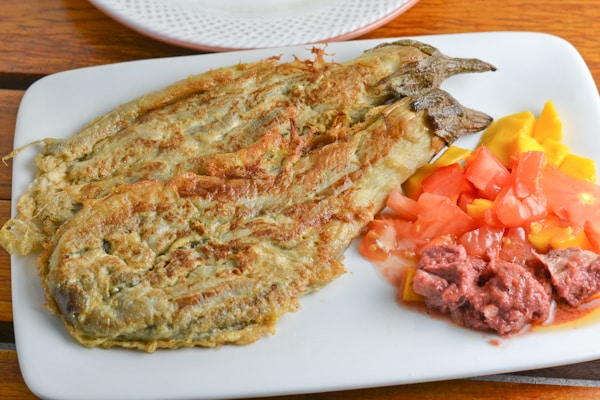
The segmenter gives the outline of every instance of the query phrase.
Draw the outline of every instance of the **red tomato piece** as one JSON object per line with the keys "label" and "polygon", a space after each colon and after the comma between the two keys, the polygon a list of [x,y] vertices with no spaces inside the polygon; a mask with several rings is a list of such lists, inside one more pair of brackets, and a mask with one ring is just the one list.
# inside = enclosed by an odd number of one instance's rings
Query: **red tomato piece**
{"label": "red tomato piece", "polygon": [[473,187],[465,178],[463,167],[456,163],[445,166],[437,167],[436,170],[422,181],[422,191],[424,192],[436,194],[448,197],[455,203],[457,202],[460,195],[464,192],[469,192],[474,191]]}
{"label": "red tomato piece", "polygon": [[472,183],[474,187],[478,189],[483,197],[493,200],[510,179],[510,172],[494,154],[485,146],[480,146],[472,153],[471,158],[467,159],[464,173],[467,180]]}
{"label": "red tomato piece", "polygon": [[394,222],[382,219],[370,221],[369,229],[359,244],[359,251],[362,256],[371,261],[385,261],[390,255],[395,248],[396,244],[396,232]]}
{"label": "red tomato piece", "polygon": [[542,194],[541,181],[542,173],[545,163],[545,156],[543,152],[532,151],[522,153],[520,157],[514,161],[510,179],[506,182],[506,186],[502,188],[495,199],[493,208],[499,221],[506,227],[526,226],[531,222],[544,218],[548,214],[546,197]]}
{"label": "red tomato piece", "polygon": [[549,211],[569,222],[575,229],[582,229],[586,222],[600,217],[600,187],[590,182],[574,178],[564,173],[556,167],[549,165],[544,169],[541,180],[543,193],[547,199]]}
{"label": "red tomato piece", "polygon": [[419,208],[419,215],[414,224],[415,236],[428,240],[441,236],[449,234],[459,236],[475,227],[474,220],[447,197],[425,192],[420,195],[418,200]]}
{"label": "red tomato piece", "polygon": [[505,228],[505,225],[499,220],[496,212],[492,209],[485,211],[482,220],[486,225],[497,227]]}
{"label": "red tomato piece", "polygon": [[513,186],[507,186],[500,192],[494,202],[493,209],[499,221],[506,227],[512,227],[525,226],[534,221],[544,218],[548,213],[546,207],[546,198],[540,195],[533,195],[529,196],[524,199],[519,199]]}
{"label": "red tomato piece", "polygon": [[457,204],[463,211],[467,212],[467,205],[471,204],[477,197],[477,193],[473,190],[474,191],[466,191],[460,194],[460,195],[458,199]]}
{"label": "red tomato piece", "polygon": [[541,179],[542,173],[545,163],[545,153],[540,151],[529,151],[521,154],[514,167],[512,174],[514,177],[514,186],[516,197],[523,199],[531,195],[538,194],[541,190]]}
{"label": "red tomato piece", "polygon": [[584,231],[590,243],[593,248],[594,252],[600,254],[600,217],[596,217],[596,218],[588,220],[585,224]]}
{"label": "red tomato piece", "polygon": [[495,201],[494,210],[499,221],[506,227],[514,227],[523,225],[531,216],[528,209],[516,196],[512,187],[508,187],[499,194]]}
{"label": "red tomato piece", "polygon": [[387,200],[387,205],[394,213],[396,217],[406,220],[413,221],[417,219],[419,208],[417,201],[406,196],[401,193],[397,190],[392,190]]}
{"label": "red tomato piece", "polygon": [[417,252],[418,248],[426,243],[424,240],[416,235],[413,222],[401,219],[396,219],[394,222],[396,234],[396,240],[394,254],[398,256],[406,258],[412,256]]}
{"label": "red tomato piece", "polygon": [[504,228],[490,226],[488,225],[483,225],[462,235],[459,239],[459,243],[463,245],[469,255],[485,257],[491,254],[498,254],[502,245],[502,240],[504,232]]}

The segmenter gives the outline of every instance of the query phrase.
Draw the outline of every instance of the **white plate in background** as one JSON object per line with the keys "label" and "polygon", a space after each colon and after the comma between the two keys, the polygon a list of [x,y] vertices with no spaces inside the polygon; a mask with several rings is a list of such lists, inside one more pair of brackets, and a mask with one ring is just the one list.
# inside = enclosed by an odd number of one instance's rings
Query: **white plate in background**
{"label": "white plate in background", "polygon": [[[17,349],[23,377],[31,390],[41,398],[89,400],[102,399],[214,399],[315,392],[461,378],[553,366],[600,358],[600,321],[571,328],[529,333],[492,344],[495,335],[467,330],[400,306],[394,300],[394,291],[377,273],[374,267],[358,255],[354,246],[347,250],[344,262],[349,272],[317,293],[302,298],[300,311],[283,316],[275,334],[248,346],[205,349],[160,350],[152,354],[122,349],[85,349],[68,335],[61,321],[43,308],[44,296],[34,267],[35,257],[12,257],[13,314]],[[481,58],[499,67],[497,72],[460,75],[448,79],[442,86],[465,105],[497,117],[529,109],[538,115],[547,99],[552,99],[563,121],[565,141],[575,153],[600,161],[600,98],[591,75],[581,56],[571,45],[558,37],[537,33],[501,32],[418,37],[449,55]],[[78,131],[87,122],[119,104],[183,78],[216,67],[257,60],[277,54],[311,57],[308,46],[137,61],[62,72],[39,80],[26,92],[19,109],[15,137],[15,148],[45,137],[66,137]],[[34,145],[15,157],[13,168],[13,213],[16,200],[35,176],[33,159],[38,148]],[[329,43],[326,51],[338,61],[351,59],[387,39]],[[462,137],[457,145],[473,146],[479,136]]]}
{"label": "white plate in background", "polygon": [[100,10],[129,28],[156,39],[172,44],[205,51],[217,51],[289,46],[329,41],[348,40],[370,31],[392,20],[413,6],[418,0],[204,0],[89,0]]}

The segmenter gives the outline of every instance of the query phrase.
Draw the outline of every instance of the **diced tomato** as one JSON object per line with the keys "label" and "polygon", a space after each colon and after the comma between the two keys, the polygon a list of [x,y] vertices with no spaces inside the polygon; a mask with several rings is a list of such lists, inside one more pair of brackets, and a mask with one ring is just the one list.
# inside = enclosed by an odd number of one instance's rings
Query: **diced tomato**
{"label": "diced tomato", "polygon": [[516,196],[512,187],[508,187],[499,194],[495,201],[494,208],[497,217],[502,224],[507,227],[513,227],[520,226],[530,219],[531,215],[528,209]]}
{"label": "diced tomato", "polygon": [[426,164],[418,170],[403,183],[402,186],[403,191],[406,196],[416,201],[422,192],[422,182],[427,176],[433,172],[437,168],[432,164]]}
{"label": "diced tomato", "polygon": [[406,220],[413,221],[417,219],[419,208],[417,201],[410,198],[404,195],[397,190],[393,190],[388,197],[387,202],[387,206],[394,212],[396,217]]}
{"label": "diced tomato", "polygon": [[458,236],[475,227],[474,220],[462,210],[447,197],[429,193],[422,193],[418,200],[419,208],[419,215],[415,223],[415,234],[419,237],[427,239],[432,239],[439,236],[450,234]]}
{"label": "diced tomato", "polygon": [[491,209],[485,212],[483,216],[483,223],[492,226],[505,228],[506,227],[499,219],[495,210]]}
{"label": "diced tomato", "polygon": [[545,164],[545,158],[542,152],[531,151],[522,153],[520,157],[514,162],[510,177],[495,199],[493,208],[499,221],[506,227],[528,226],[533,221],[539,220],[545,217],[548,213],[546,199],[542,192],[541,183],[542,172]]}
{"label": "diced tomato", "polygon": [[[542,130],[532,134],[536,121],[531,113],[521,113],[483,134],[481,143],[491,143],[498,152],[498,156],[485,145],[478,146],[474,151],[452,148],[434,162],[423,167],[403,184],[404,192],[392,191],[387,202],[387,213],[374,220],[359,246],[360,253],[368,259],[374,261],[384,277],[399,289],[404,301],[423,301],[422,297],[411,291],[411,280],[423,251],[430,246],[457,244],[463,245],[468,255],[490,260],[497,259],[529,266],[540,265],[534,252],[544,253],[552,249],[565,249],[573,246],[600,254],[600,187],[592,183],[595,179],[595,166],[593,160],[574,159],[575,173],[567,174],[563,168],[570,151],[567,147],[550,141],[555,139],[556,131],[546,133]],[[590,173],[584,174],[590,181],[573,177],[580,176],[582,168]]]}
{"label": "diced tomato", "polygon": [[459,239],[459,243],[463,245],[469,255],[484,257],[490,254],[498,254],[502,244],[502,240],[504,232],[504,228],[490,226],[488,225],[483,225],[462,235]]}
{"label": "diced tomato", "polygon": [[493,208],[498,219],[504,226],[509,227],[527,226],[532,222],[543,218],[547,215],[546,202],[545,196],[537,195],[532,195],[520,200],[513,186],[508,186],[503,188],[495,200]]}
{"label": "diced tomato", "polygon": [[512,174],[514,177],[514,183],[515,193],[517,197],[523,199],[529,196],[537,194],[541,191],[541,181],[542,171],[545,165],[545,155],[543,152],[535,151],[522,153],[513,169]]}
{"label": "diced tomato", "polygon": [[456,204],[461,193],[474,191],[473,187],[465,178],[463,167],[456,163],[454,163],[449,165],[436,168],[437,169],[422,181],[422,191],[424,192],[436,194],[448,197]]}
{"label": "diced tomato", "polygon": [[479,146],[466,161],[465,172],[465,176],[468,181],[472,183],[474,187],[478,189],[482,196],[488,199],[494,199],[500,191],[506,184],[510,178],[510,172],[494,154],[485,146]]}
{"label": "diced tomato", "polygon": [[419,237],[415,232],[413,220],[411,221],[400,219],[396,219],[394,223],[396,234],[396,240],[395,249],[393,253],[398,256],[404,258],[412,256],[417,253],[419,247],[423,245],[426,241],[426,240]]}
{"label": "diced tomato", "polygon": [[396,232],[394,222],[381,219],[379,220],[374,220],[369,224],[369,229],[359,244],[359,251],[362,256],[372,261],[385,261],[390,255],[395,248],[396,240]]}
{"label": "diced tomato", "polygon": [[596,217],[596,218],[586,221],[584,228],[585,233],[593,249],[596,253],[600,254],[600,217]]}
{"label": "diced tomato", "polygon": [[542,176],[542,189],[547,201],[548,210],[567,221],[574,229],[582,229],[586,222],[600,218],[600,187],[592,183],[574,178],[566,174],[554,166],[547,166],[544,170]]}

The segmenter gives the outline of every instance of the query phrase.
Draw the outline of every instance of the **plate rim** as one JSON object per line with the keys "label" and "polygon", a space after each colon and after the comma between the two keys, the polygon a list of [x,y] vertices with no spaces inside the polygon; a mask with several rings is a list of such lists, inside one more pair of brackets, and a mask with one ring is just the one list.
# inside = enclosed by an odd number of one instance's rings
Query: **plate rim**
{"label": "plate rim", "polygon": [[[40,377],[32,375],[30,367],[33,362],[22,338],[22,315],[16,311],[21,306],[20,301],[25,294],[19,290],[22,285],[32,283],[27,281],[21,281],[23,271],[17,271],[18,265],[22,263],[22,259],[18,262],[13,262],[11,268],[11,275],[13,295],[13,306],[17,352],[25,353],[29,356],[20,357],[19,361],[26,384],[33,392],[43,397],[61,397],[66,393],[49,393],[48,387],[43,388],[43,382],[39,381]],[[520,37],[525,36],[539,38],[546,37],[555,44],[568,47],[568,51],[577,53],[576,49],[563,39],[553,35],[540,33],[526,32],[487,32],[483,33],[474,33],[416,36],[410,37],[426,41],[433,38],[451,39],[465,37],[484,40],[491,35],[508,35]],[[85,73],[87,69],[96,69],[117,68],[122,64],[142,65],[167,62],[173,59],[180,59],[201,60],[207,57],[216,57],[220,59],[224,54],[211,54],[207,55],[182,56],[159,59],[134,61],[109,65],[83,68],[76,70],[62,72],[43,78],[35,83],[27,92],[33,95],[39,86],[52,79],[56,79],[61,74],[64,78],[77,71]],[[529,363],[527,369],[533,366],[542,367],[557,365],[564,363],[584,361],[597,357],[600,353],[600,349],[595,349],[596,353],[591,352],[583,356],[579,354],[567,360],[562,360],[556,364],[549,363],[545,361],[539,361],[535,364]],[[390,384],[395,385],[431,381],[436,379],[423,379],[416,376],[408,376],[399,382],[394,380],[378,381],[375,386],[381,386]],[[254,393],[248,393],[244,395],[270,395],[300,393],[305,393],[296,388],[293,392],[273,391],[264,388],[256,389]],[[366,386],[353,384],[348,384],[340,386],[322,386],[309,391],[356,389]],[[348,46],[356,46],[379,43],[385,41],[401,39],[406,37],[371,39],[353,42]],[[470,370],[467,375],[458,371],[448,374],[444,377],[449,379],[470,376],[475,376],[480,373],[474,370]],[[588,71],[587,81],[594,83],[593,79],[583,59],[580,55],[576,62],[582,63]],[[241,53],[249,54],[261,53],[265,50],[248,50]],[[487,373],[494,373],[509,372],[499,368],[494,370],[486,370]],[[19,128],[19,119],[18,115],[15,141],[20,139],[17,135]],[[228,393],[223,395],[230,397],[242,396],[242,394]],[[285,46],[290,53],[294,48],[300,48],[300,46]],[[13,191],[13,208],[16,197],[21,194]],[[179,398],[193,398],[185,393]],[[596,99],[595,106],[600,105],[600,99]],[[237,57],[240,53],[233,53],[233,57]],[[13,170],[13,176],[19,171]],[[342,42],[339,46],[345,46]],[[516,371],[512,367],[510,371]]]}
{"label": "plate rim", "polygon": [[200,41],[185,40],[167,32],[161,32],[161,29],[154,29],[142,21],[135,19],[116,10],[112,6],[115,0],[89,0],[96,8],[109,17],[126,27],[149,38],[169,44],[194,50],[208,52],[226,52],[264,48],[285,47],[321,43],[344,41],[350,40],[367,33],[391,21],[407,11],[419,2],[419,0],[401,0],[402,3],[385,15],[378,18],[374,18],[360,26],[354,29],[348,29],[344,32],[340,34],[324,34],[322,39],[314,41],[307,40],[303,41],[282,43],[266,46],[225,46],[207,43]]}

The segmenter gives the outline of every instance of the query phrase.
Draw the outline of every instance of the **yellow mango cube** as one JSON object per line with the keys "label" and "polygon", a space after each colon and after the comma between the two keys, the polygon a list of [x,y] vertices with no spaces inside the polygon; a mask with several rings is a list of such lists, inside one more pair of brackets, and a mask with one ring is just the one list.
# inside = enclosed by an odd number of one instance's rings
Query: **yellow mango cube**
{"label": "yellow mango cube", "polygon": [[509,166],[511,157],[517,150],[516,145],[520,136],[532,136],[534,128],[536,124],[536,117],[529,111],[526,111],[509,115],[496,120],[483,132],[479,143],[488,147],[500,160],[505,166]]}
{"label": "yellow mango cube", "polygon": [[464,160],[468,158],[471,153],[471,150],[462,148],[455,146],[451,146],[446,149],[446,151],[439,156],[433,163],[434,166],[447,166]]}
{"label": "yellow mango cube", "polygon": [[547,138],[542,144],[543,147],[546,154],[546,159],[547,163],[556,166],[560,166],[564,159],[571,152],[568,146],[556,140],[551,138]]}
{"label": "yellow mango cube", "polygon": [[593,251],[593,247],[583,229],[578,232],[576,234],[571,226],[565,228],[552,237],[550,241],[550,246],[555,249],[565,249],[571,247],[576,247],[580,248],[584,250],[589,250]]}
{"label": "yellow mango cube", "polygon": [[574,154],[570,153],[565,156],[565,157],[559,167],[561,171],[575,178],[587,181],[592,183],[596,183],[597,177],[596,168],[594,160]]}
{"label": "yellow mango cube", "polygon": [[481,198],[475,198],[472,202],[466,205],[466,210],[468,215],[475,219],[479,219],[483,218],[486,211],[491,210],[494,204],[492,200]]}
{"label": "yellow mango cube", "polygon": [[584,230],[575,231],[572,227],[566,224],[554,215],[550,215],[542,220],[533,222],[530,225],[529,233],[527,237],[529,241],[538,252],[545,252],[551,249],[565,249],[569,247],[574,246],[587,250],[593,250],[593,247]]}
{"label": "yellow mango cube", "polygon": [[541,220],[537,221],[531,223],[527,238],[537,251],[541,252],[545,252],[550,249],[552,238],[564,230],[566,226],[558,217],[551,215]]}
{"label": "yellow mango cube", "polygon": [[558,141],[562,140],[562,124],[557,111],[552,101],[548,100],[545,104],[536,124],[532,135],[538,142],[542,143],[548,138]]}
{"label": "yellow mango cube", "polygon": [[405,302],[424,302],[424,297],[414,291],[412,283],[416,272],[416,267],[407,267],[405,270],[404,284],[402,290],[402,300]]}
{"label": "yellow mango cube", "polygon": [[516,154],[520,155],[525,152],[532,151],[537,151],[544,152],[544,146],[531,136],[523,134],[517,138],[516,147]]}

